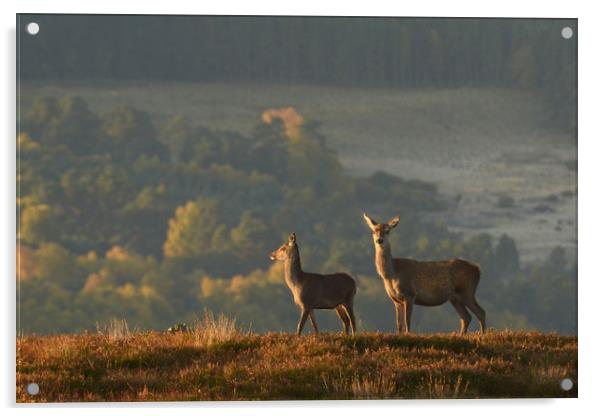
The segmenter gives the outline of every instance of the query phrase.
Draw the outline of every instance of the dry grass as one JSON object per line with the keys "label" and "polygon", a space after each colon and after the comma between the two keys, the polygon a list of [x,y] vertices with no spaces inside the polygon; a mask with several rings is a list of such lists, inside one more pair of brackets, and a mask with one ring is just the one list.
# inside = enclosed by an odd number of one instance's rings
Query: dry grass
{"label": "dry grass", "polygon": [[106,324],[97,323],[96,326],[98,334],[105,336],[112,341],[125,339],[130,337],[132,333],[129,328],[127,321],[124,319],[117,319],[113,318]]}
{"label": "dry grass", "polygon": [[377,377],[362,377],[358,375],[353,378],[351,385],[351,389],[354,398],[363,399],[386,399],[395,397],[396,386],[394,380],[381,375]]}
{"label": "dry grass", "polygon": [[[463,337],[445,334],[399,336],[392,334],[362,333],[352,338],[337,334],[297,337],[291,334],[272,333],[261,335],[240,332],[232,320],[207,314],[192,330],[179,333],[137,332],[118,338],[103,333],[94,334],[20,337],[17,341],[17,402],[204,400],[249,400],[418,398],[577,397],[577,338],[550,334],[501,331]],[[566,376],[576,383],[570,392],[559,389],[559,380]],[[30,397],[25,389],[29,382],[39,383],[41,393]]]}
{"label": "dry grass", "polygon": [[423,384],[423,388],[419,390],[425,395],[419,398],[431,399],[460,398],[469,397],[468,390],[469,382],[463,382],[462,375],[458,375],[453,382],[448,376],[433,377],[433,374],[429,374],[428,377]]}
{"label": "dry grass", "polygon": [[203,318],[196,323],[192,330],[196,346],[210,346],[232,340],[236,339],[243,335],[242,331],[236,326],[236,320],[219,313],[217,317],[210,311],[206,309]]}
{"label": "dry grass", "polygon": [[328,377],[322,374],[322,380],[325,388],[333,393],[335,397],[342,397],[358,399],[384,399],[395,398],[396,386],[395,380],[391,377],[390,373],[377,375],[373,374],[356,374],[350,377],[341,372],[333,377]]}

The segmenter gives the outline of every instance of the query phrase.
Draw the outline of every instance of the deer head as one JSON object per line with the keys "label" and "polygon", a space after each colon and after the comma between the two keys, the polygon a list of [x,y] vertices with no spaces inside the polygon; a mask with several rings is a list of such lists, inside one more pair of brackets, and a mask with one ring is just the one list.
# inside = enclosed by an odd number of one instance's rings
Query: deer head
{"label": "deer head", "polygon": [[270,258],[271,260],[275,260],[284,261],[289,258],[293,255],[293,251],[296,245],[296,236],[294,232],[289,235],[288,241],[276,250],[271,253]]}
{"label": "deer head", "polygon": [[379,223],[377,222],[365,213],[363,215],[366,222],[370,228],[372,232],[373,241],[375,245],[381,247],[388,246],[388,235],[391,230],[398,224],[400,220],[399,216],[392,218],[389,222],[385,223]]}

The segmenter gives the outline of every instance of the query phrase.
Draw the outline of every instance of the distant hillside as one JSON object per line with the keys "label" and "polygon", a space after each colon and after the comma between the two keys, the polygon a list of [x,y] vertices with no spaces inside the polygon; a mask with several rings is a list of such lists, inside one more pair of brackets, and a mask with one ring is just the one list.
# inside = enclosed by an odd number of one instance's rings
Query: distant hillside
{"label": "distant hillside", "polygon": [[[576,138],[573,133],[559,129],[555,123],[557,115],[540,94],[527,90],[500,88],[402,89],[390,88],[349,88],[325,86],[249,83],[194,83],[147,81],[116,81],[94,82],[21,82],[20,99],[24,109],[29,108],[35,96],[77,95],[85,99],[93,111],[105,111],[119,105],[129,105],[149,113],[155,126],[162,126],[175,116],[183,116],[193,124],[221,130],[233,130],[250,136],[264,109],[292,106],[309,121],[318,121],[329,146],[337,152],[344,167],[353,174],[363,176],[381,170],[405,178],[433,182],[452,199],[461,194],[461,199],[445,216],[445,221],[457,230],[472,235],[487,231],[499,236],[505,233],[516,239],[523,259],[529,261],[545,259],[554,247],[561,246],[574,256],[576,245]],[[515,206],[499,210],[498,200],[511,197]]]}
{"label": "distant hillside", "polygon": [[[560,125],[574,127],[576,123],[576,37],[562,39],[560,30],[568,25],[577,33],[577,19],[524,19],[329,17],[269,16],[123,16],[83,15],[19,15],[18,45],[19,75],[22,79],[36,80],[123,81],[138,80],[203,82],[292,83],[354,87],[420,88],[495,87],[523,88],[541,93],[556,114],[555,121]],[[22,29],[33,19],[41,26],[41,36],[28,36]]]}
{"label": "distant hillside", "polygon": [[[528,397],[577,397],[577,338],[532,332],[490,332],[484,336],[472,335],[464,337],[446,334],[397,336],[392,334],[362,333],[354,337],[331,334],[297,337],[291,334],[273,333],[264,335],[244,334],[223,325],[175,334],[152,332],[130,334],[117,332],[95,335],[26,336],[17,340],[17,402],[125,401],[270,400],[321,399],[364,399],[397,398],[418,399]],[[26,385],[35,381],[41,389],[37,396],[27,395]],[[575,384],[569,392],[563,391],[558,383],[568,376]]]}

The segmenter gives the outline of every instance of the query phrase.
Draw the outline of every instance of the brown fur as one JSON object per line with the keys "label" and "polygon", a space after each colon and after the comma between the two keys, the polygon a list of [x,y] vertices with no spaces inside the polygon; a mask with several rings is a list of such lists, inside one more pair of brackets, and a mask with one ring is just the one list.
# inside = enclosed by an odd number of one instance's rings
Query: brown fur
{"label": "brown fur", "polygon": [[356,291],[356,283],[352,277],[344,273],[339,273],[324,275],[304,272],[301,267],[300,257],[295,234],[289,235],[289,241],[273,252],[270,259],[284,261],[284,268],[285,280],[293,296],[295,303],[301,308],[301,314],[296,333],[300,335],[308,316],[311,321],[315,334],[319,333],[313,310],[318,309],[334,309],[343,323],[345,333],[349,334],[349,328],[355,334],[356,326],[353,308],[353,302]]}
{"label": "brown fur", "polygon": [[461,334],[465,333],[472,317],[468,312],[467,307],[479,318],[481,334],[485,331],[485,312],[476,300],[475,294],[480,278],[480,267],[474,263],[461,259],[454,259],[443,261],[419,261],[411,259],[393,258],[391,254],[391,249],[388,239],[388,233],[399,223],[399,217],[394,218],[386,224],[379,224],[364,213],[365,219],[372,231],[375,248],[375,265],[378,273],[383,280],[386,292],[393,302],[396,310],[397,326],[398,332],[402,333],[402,323],[404,332],[409,332],[413,305],[430,306],[437,306],[449,301],[461,317]]}

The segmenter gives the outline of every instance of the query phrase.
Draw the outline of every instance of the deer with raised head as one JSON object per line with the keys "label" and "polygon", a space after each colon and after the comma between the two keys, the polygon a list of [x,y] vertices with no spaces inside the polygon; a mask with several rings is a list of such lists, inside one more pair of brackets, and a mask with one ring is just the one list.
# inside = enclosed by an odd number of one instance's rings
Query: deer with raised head
{"label": "deer with raised head", "polygon": [[356,326],[353,308],[353,302],[356,291],[356,282],[349,274],[339,273],[323,275],[312,273],[307,273],[302,270],[298,246],[295,233],[289,235],[288,241],[270,255],[271,260],[284,261],[284,274],[285,282],[293,294],[294,302],[301,308],[301,315],[297,327],[297,335],[300,335],[309,316],[315,334],[319,333],[313,309],[334,309],[343,323],[345,333],[349,335],[349,329],[355,334]]}
{"label": "deer with raised head", "polygon": [[424,306],[437,306],[449,301],[458,313],[461,319],[461,334],[465,334],[469,324],[472,318],[467,308],[476,315],[480,323],[480,334],[485,332],[485,311],[477,302],[475,294],[480,278],[480,269],[478,265],[462,259],[453,259],[445,261],[420,261],[403,258],[392,258],[391,247],[388,238],[389,233],[399,222],[399,216],[395,217],[386,223],[379,223],[364,213],[364,218],[371,230],[375,249],[375,264],[377,272],[383,280],[385,290],[395,306],[397,329],[398,333],[409,333],[412,311],[414,304]]}

